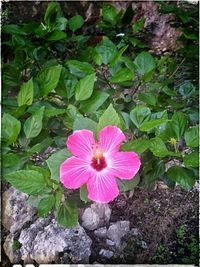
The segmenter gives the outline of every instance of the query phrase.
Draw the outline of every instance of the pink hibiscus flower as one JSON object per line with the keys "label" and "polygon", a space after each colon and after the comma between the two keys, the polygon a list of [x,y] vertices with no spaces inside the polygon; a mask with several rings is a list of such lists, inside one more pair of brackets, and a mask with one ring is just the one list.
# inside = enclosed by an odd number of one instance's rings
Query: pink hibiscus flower
{"label": "pink hibiscus flower", "polygon": [[107,126],[100,131],[99,136],[99,142],[96,142],[91,131],[87,130],[77,130],[71,135],[69,137],[66,143],[68,149],[74,156],[63,162],[60,167],[60,180],[66,188],[73,189],[80,188],[82,185],[87,184],[88,194],[88,198],[96,202],[103,203],[108,203],[118,196],[119,191],[115,177],[128,180],[133,178],[139,170],[141,163],[137,154],[133,152],[119,152],[120,144],[125,140],[125,136],[121,130],[114,126]]}

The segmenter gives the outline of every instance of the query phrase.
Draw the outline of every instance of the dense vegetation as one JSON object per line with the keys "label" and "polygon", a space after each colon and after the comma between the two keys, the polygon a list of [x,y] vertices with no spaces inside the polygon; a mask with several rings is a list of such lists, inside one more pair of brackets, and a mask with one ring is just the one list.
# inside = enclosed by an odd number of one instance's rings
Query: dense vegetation
{"label": "dense vegetation", "polygon": [[[77,208],[87,203],[87,189],[84,185],[80,191],[76,190],[72,192],[62,187],[59,181],[59,166],[67,158],[71,156],[67,150],[65,144],[67,137],[76,129],[90,129],[96,134],[106,125],[115,125],[121,128],[126,135],[128,141],[122,145],[121,150],[128,151],[134,151],[140,155],[142,162],[142,166],[138,175],[130,181],[118,181],[121,192],[130,190],[136,186],[140,186],[147,190],[152,189],[157,180],[163,180],[169,187],[174,187],[176,183],[182,186],[186,190],[192,189],[198,177],[198,91],[196,87],[198,79],[197,65],[198,59],[198,9],[191,7],[188,13],[187,7],[161,2],[161,12],[176,14],[176,20],[170,23],[175,27],[181,27],[183,31],[179,41],[183,42],[183,47],[173,55],[156,56],[149,52],[148,42],[145,42],[145,20],[141,19],[132,25],[133,10],[130,5],[125,13],[106,3],[103,6],[101,19],[84,32],[84,19],[79,15],[67,19],[63,14],[58,2],[51,2],[48,6],[43,21],[18,24],[3,24],[2,29],[2,51],[3,97],[2,138],[3,178],[19,190],[30,195],[29,202],[37,207],[39,216],[45,216],[53,209],[59,223],[67,227],[73,226],[77,223],[78,215]],[[54,153],[41,163],[37,164],[36,157],[46,151],[48,147],[55,148]],[[93,35],[94,29],[98,33]]]}

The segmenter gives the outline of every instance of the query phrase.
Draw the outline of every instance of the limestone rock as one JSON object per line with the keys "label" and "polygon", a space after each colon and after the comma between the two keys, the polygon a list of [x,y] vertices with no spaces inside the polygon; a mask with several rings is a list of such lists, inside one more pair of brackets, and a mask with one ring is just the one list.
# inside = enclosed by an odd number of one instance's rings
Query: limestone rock
{"label": "limestone rock", "polygon": [[106,227],[102,227],[94,231],[94,234],[98,237],[102,238],[106,238],[107,234],[107,228]]}
{"label": "limestone rock", "polygon": [[114,255],[113,251],[102,249],[101,249],[99,253],[99,255],[100,255],[106,258],[110,258]]}
{"label": "limestone rock", "polygon": [[90,206],[92,207],[87,208],[84,212],[82,218],[82,226],[87,229],[89,230],[93,230],[97,229],[97,228],[109,223],[111,212],[110,208],[109,208],[108,204],[103,204],[95,203]]}
{"label": "limestone rock", "polygon": [[32,221],[36,213],[36,209],[28,205],[26,202],[28,198],[28,195],[24,193],[20,192],[13,187],[11,187],[3,193],[2,200],[2,223],[4,227],[12,233],[14,233],[22,229],[23,226],[27,223]]}
{"label": "limestone rock", "polygon": [[114,242],[116,247],[119,248],[120,248],[121,242],[121,238],[127,234],[129,232],[130,228],[130,222],[128,221],[118,221],[118,222],[111,224],[107,231],[107,238]]}
{"label": "limestone rock", "polygon": [[49,224],[48,218],[44,219],[39,219],[29,228],[22,231],[19,240],[22,245],[21,252],[23,261],[24,260],[27,264],[29,259],[33,260],[40,264],[46,263],[59,262],[59,253],[61,253],[68,258],[68,262],[62,262],[65,263],[88,263],[91,252],[90,248],[92,241],[86,234],[83,228],[79,225],[76,227],[68,229],[64,228],[57,224],[54,218]]}
{"label": "limestone rock", "polygon": [[11,263],[16,264],[14,263],[19,263],[21,258],[21,254],[19,249],[18,248],[15,252],[13,248],[14,240],[14,236],[13,234],[9,234],[6,238],[6,239],[3,245],[4,250],[9,259]]}

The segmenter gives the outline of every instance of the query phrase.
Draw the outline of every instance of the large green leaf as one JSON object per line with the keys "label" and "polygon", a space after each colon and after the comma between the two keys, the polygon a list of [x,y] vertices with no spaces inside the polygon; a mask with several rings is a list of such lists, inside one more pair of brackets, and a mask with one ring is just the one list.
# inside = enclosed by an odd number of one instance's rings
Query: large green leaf
{"label": "large green leaf", "polygon": [[37,136],[38,136],[42,129],[42,121],[45,107],[42,107],[34,113],[25,121],[24,126],[23,128],[27,139],[36,137]]}
{"label": "large green leaf", "polygon": [[156,98],[155,94],[154,94],[150,92],[141,92],[143,93],[139,93],[138,97],[140,101],[142,101],[150,105],[155,106],[156,104]]}
{"label": "large green leaf", "polygon": [[69,29],[74,32],[78,29],[82,27],[84,23],[83,17],[79,15],[75,15],[77,16],[74,16],[68,21]]}
{"label": "large green leaf", "polygon": [[191,170],[178,166],[174,166],[169,169],[168,168],[167,174],[171,179],[181,185],[183,188],[187,190],[191,190],[193,187],[195,183],[195,178],[193,172]]}
{"label": "large green leaf", "polygon": [[190,147],[198,147],[199,143],[199,125],[197,125],[195,126],[190,128],[186,131],[184,136],[186,143],[187,146]]}
{"label": "large green leaf", "polygon": [[75,90],[75,97],[77,101],[80,101],[88,99],[92,94],[94,86],[95,78],[95,74],[90,74],[81,79],[77,84]]}
{"label": "large green leaf", "polygon": [[167,123],[168,120],[166,119],[160,118],[162,119],[157,119],[143,122],[140,126],[139,128],[142,132],[143,131],[147,132],[154,128],[163,124]]}
{"label": "large green leaf", "polygon": [[75,203],[74,203],[67,201],[63,202],[65,203],[61,203],[60,207],[58,208],[57,215],[57,222],[61,225],[68,228],[77,226],[78,220],[78,211],[76,206]]}
{"label": "large green leaf", "polygon": [[51,173],[51,179],[59,181],[60,177],[60,166],[67,158],[71,157],[71,156],[70,152],[66,149],[63,149],[51,155],[46,161]]}
{"label": "large green leaf", "polygon": [[48,214],[51,210],[55,204],[55,197],[53,196],[48,196],[48,197],[41,199],[38,205],[38,214],[40,217],[44,217],[48,215]]}
{"label": "large green leaf", "polygon": [[111,83],[119,83],[131,80],[133,78],[134,72],[132,71],[128,68],[123,68],[121,69],[114,74],[110,80]]}
{"label": "large green leaf", "polygon": [[149,140],[143,139],[135,139],[137,140],[133,140],[121,145],[121,150],[124,151],[133,151],[139,154],[141,154],[146,151],[149,147]]}
{"label": "large green leaf", "polygon": [[103,18],[103,20],[112,24],[113,25],[115,25],[117,22],[117,17],[118,13],[117,9],[113,6],[109,4],[105,3],[103,6],[102,12]]}
{"label": "large green leaf", "polygon": [[5,174],[5,179],[14,186],[17,190],[21,191],[30,195],[38,195],[43,194],[50,191],[50,189],[47,184],[46,180],[42,173],[32,170],[18,170],[20,171],[15,171],[6,175]]}
{"label": "large green leaf", "polygon": [[117,181],[120,191],[121,192],[125,192],[131,190],[138,185],[140,181],[140,177],[138,173],[134,178],[130,180],[126,180],[118,179]]}
{"label": "large green leaf", "polygon": [[19,155],[12,153],[8,153],[2,157],[2,168],[3,166],[2,171],[3,175],[7,174],[14,171],[18,170],[22,167],[23,163],[20,158]]}
{"label": "large green leaf", "polygon": [[86,129],[90,130],[95,134],[96,134],[97,124],[96,122],[88,118],[84,117],[79,117],[75,119],[73,126],[73,131],[78,130]]}
{"label": "large green leaf", "polygon": [[158,137],[156,137],[149,140],[150,147],[149,145],[149,147],[152,153],[157,157],[163,157],[171,155],[175,154],[174,153],[169,151],[168,150],[164,142]]}
{"label": "large green leaf", "polygon": [[[122,55],[128,47],[128,45],[127,45],[123,47],[117,52],[112,60],[109,65],[110,68],[114,67],[115,64],[120,60]],[[134,66],[130,69],[133,70],[134,70]]]}
{"label": "large green leaf", "polygon": [[178,140],[180,140],[184,135],[185,131],[187,127],[187,118],[185,114],[181,112],[175,112],[173,116],[172,117],[172,121],[170,123],[170,127],[174,133],[175,136],[172,136]]}
{"label": "large green leaf", "polygon": [[92,95],[88,100],[82,101],[80,107],[84,112],[85,113],[92,113],[96,111],[100,107],[101,107],[104,102],[108,99],[109,95],[108,93],[100,91],[95,90]]}
{"label": "large green leaf", "polygon": [[65,126],[66,127],[69,129],[73,129],[74,120],[78,117],[83,117],[81,113],[80,113],[76,107],[70,104],[69,104],[66,113],[67,111],[67,115],[64,118],[63,123]]}
{"label": "large green leaf", "polygon": [[115,109],[114,109],[112,104],[110,104],[108,108],[107,108],[99,119],[99,122],[97,126],[97,132],[98,132],[105,127],[109,125],[114,125],[118,127],[122,126],[121,125],[120,118]]}
{"label": "large green leaf", "polygon": [[150,53],[146,52],[141,52],[135,59],[134,64],[135,62],[136,68],[139,74],[143,75],[148,73],[154,69],[155,68],[155,64],[154,59]]}
{"label": "large green leaf", "polygon": [[7,143],[9,145],[13,144],[16,141],[21,129],[21,124],[19,120],[18,120],[14,117],[7,113],[5,113],[3,114],[2,125],[2,137]]}
{"label": "large green leaf", "polygon": [[183,158],[184,164],[186,167],[194,167],[194,168],[199,166],[199,154],[196,150],[195,152],[190,153],[192,154],[187,155]]}
{"label": "large green leaf", "polygon": [[28,106],[32,104],[33,100],[33,81],[31,78],[30,80],[22,85],[19,92],[17,97],[18,103],[19,106],[28,105]]}
{"label": "large green leaf", "polygon": [[92,65],[86,62],[82,62],[77,60],[68,60],[66,63],[68,66],[70,70],[70,73],[80,78],[82,78],[86,75],[88,75],[94,73],[95,71]]}
{"label": "large green leaf", "polygon": [[49,94],[48,93],[55,89],[59,81],[60,76],[62,67],[61,65],[55,65],[57,66],[52,66],[44,69],[37,75],[36,79],[38,82],[40,90],[40,94],[41,96],[45,96]]}
{"label": "large green leaf", "polygon": [[58,30],[54,30],[56,31],[53,31],[49,37],[47,39],[48,41],[52,41],[52,42],[61,40],[66,39],[67,35],[65,32]]}
{"label": "large green leaf", "polygon": [[117,52],[117,49],[114,43],[106,37],[104,37],[102,41],[97,45],[95,49],[100,56],[102,61],[102,63],[106,64],[110,63],[115,56]]}
{"label": "large green leaf", "polygon": [[149,120],[151,112],[149,108],[141,105],[137,106],[130,112],[130,117],[132,121],[135,125],[138,129],[142,123],[148,120]]}
{"label": "large green leaf", "polygon": [[23,30],[19,25],[13,24],[6,24],[8,25],[4,25],[2,28],[2,31],[8,34],[17,35],[26,35],[26,32],[24,31]]}

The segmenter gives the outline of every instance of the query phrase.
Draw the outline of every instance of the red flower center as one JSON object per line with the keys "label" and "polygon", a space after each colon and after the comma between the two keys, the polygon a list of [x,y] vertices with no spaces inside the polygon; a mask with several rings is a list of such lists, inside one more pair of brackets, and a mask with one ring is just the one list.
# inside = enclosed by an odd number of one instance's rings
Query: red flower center
{"label": "red flower center", "polygon": [[103,156],[99,158],[93,157],[91,164],[91,165],[96,171],[100,171],[108,166],[107,165],[105,158]]}

